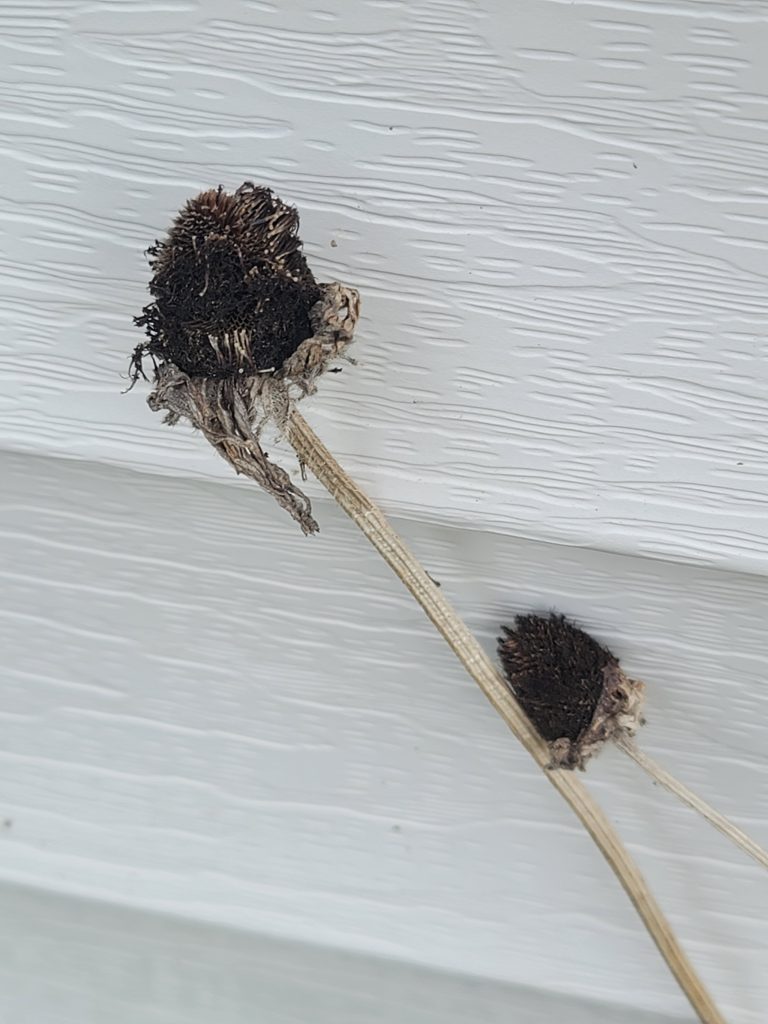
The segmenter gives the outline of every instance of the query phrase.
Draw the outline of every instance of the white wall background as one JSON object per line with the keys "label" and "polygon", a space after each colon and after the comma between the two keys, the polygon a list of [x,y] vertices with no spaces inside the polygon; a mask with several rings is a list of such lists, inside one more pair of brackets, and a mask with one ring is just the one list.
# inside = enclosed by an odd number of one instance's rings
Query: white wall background
{"label": "white wall background", "polygon": [[[27,457],[5,456],[0,466],[11,495],[0,521],[4,602],[0,640],[9,665],[0,770],[7,828],[0,831],[0,862],[8,879],[235,926],[642,1009],[684,1014],[686,1005],[602,858],[389,573],[337,510],[321,506],[322,535],[306,541],[265,495],[247,489],[169,480]],[[765,639],[768,587],[763,579],[402,522],[407,537],[489,646],[513,611],[556,604],[610,641],[629,668],[653,684],[644,745],[768,845],[768,773],[762,740],[767,709]],[[765,872],[609,750],[587,776],[646,872],[697,965],[736,1021],[760,1022],[766,998],[765,949],[768,894]]]}
{"label": "white wall background", "polygon": [[[84,895],[213,923],[686,1018],[685,1005],[604,865],[397,588],[332,509],[320,502],[321,538],[303,542],[288,519],[254,490],[239,485],[190,431],[163,429],[136,392],[119,397],[147,275],[142,253],[188,194],[211,184],[263,180],[300,207],[307,248],[319,275],[361,287],[364,309],[355,367],[327,380],[306,411],[333,449],[392,514],[489,644],[498,623],[518,608],[559,606],[596,630],[651,687],[646,746],[767,844],[766,817],[766,447],[766,58],[768,3],[761,0],[421,1],[257,0],[63,0],[1,7],[0,388],[4,662],[0,880]],[[589,775],[659,893],[695,962],[735,1024],[765,1019],[768,887],[758,871],[608,754]]]}
{"label": "white wall background", "polygon": [[196,443],[159,437],[140,402],[115,398],[115,382],[133,340],[128,319],[145,302],[144,250],[189,193],[211,184],[236,185],[246,177],[269,183],[302,210],[305,236],[319,274],[360,286],[364,300],[360,370],[327,382],[317,413],[330,440],[388,507],[412,515],[615,549],[680,555],[762,571],[766,568],[764,404],[767,347],[765,53],[768,42],[768,5],[762,0],[567,3],[556,0],[364,0],[61,2],[1,6],[0,31],[9,90],[0,121],[7,194],[0,205],[5,234],[4,315],[9,336],[1,427],[7,445],[158,469],[225,474]]}

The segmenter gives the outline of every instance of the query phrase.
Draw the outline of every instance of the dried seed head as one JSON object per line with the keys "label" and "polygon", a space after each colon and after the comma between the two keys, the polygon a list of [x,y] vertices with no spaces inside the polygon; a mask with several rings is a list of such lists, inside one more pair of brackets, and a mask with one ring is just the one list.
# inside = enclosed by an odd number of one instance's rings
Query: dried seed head
{"label": "dried seed head", "polygon": [[149,287],[154,300],[135,321],[146,330],[148,340],[136,349],[133,362],[134,376],[141,372],[142,358],[148,354],[161,364],[171,363],[190,376],[222,379],[242,374],[277,370],[313,332],[309,312],[323,295],[306,263],[298,233],[299,218],[296,210],[282,203],[269,189],[246,183],[230,195],[221,188],[208,190],[189,200],[172,225],[165,240],[157,243],[148,251],[153,275]]}
{"label": "dried seed head", "polygon": [[246,182],[231,195],[221,188],[205,191],[189,201],[175,220],[165,240],[148,250],[153,273],[150,287],[154,300],[135,321],[146,330],[147,340],[134,350],[131,366],[133,383],[143,374],[142,360],[149,355],[153,363],[153,389],[147,400],[153,411],[165,411],[168,425],[188,420],[238,473],[252,478],[292,515],[306,534],[318,530],[309,501],[284,469],[270,461],[261,444],[261,431],[267,423],[285,432],[297,399],[315,392],[318,378],[339,358],[345,358],[359,316],[359,294],[339,283],[317,284],[306,263],[298,236],[298,214],[266,189]]}
{"label": "dried seed head", "polygon": [[514,629],[503,627],[503,635],[499,641],[499,653],[510,687],[516,698],[551,750],[553,767],[582,768],[607,740],[620,733],[633,734],[642,722],[640,715],[643,697],[643,685],[626,677],[614,655],[585,632],[568,621],[564,616],[552,613],[548,616],[528,615],[516,616]]}

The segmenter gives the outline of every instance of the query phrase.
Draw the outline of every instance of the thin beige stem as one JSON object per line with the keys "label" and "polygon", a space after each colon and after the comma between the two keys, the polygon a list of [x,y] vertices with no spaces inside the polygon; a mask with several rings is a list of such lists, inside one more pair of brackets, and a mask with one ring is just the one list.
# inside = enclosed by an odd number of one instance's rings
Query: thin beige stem
{"label": "thin beige stem", "polygon": [[619,736],[615,741],[617,746],[629,756],[656,781],[703,817],[719,831],[764,867],[768,868],[768,853],[749,836],[703,800],[639,749],[630,737]]}
{"label": "thin beige stem", "polygon": [[[287,435],[303,466],[309,467],[339,505],[355,523],[411,593],[490,702],[542,770],[549,763],[549,752],[509,690],[496,667],[425,570],[388,523],[382,512],[347,475],[300,415],[294,411],[288,421]],[[727,1024],[680,946],[673,930],[650,891],[647,884],[605,815],[573,772],[545,769],[545,776],[570,805],[605,857],[635,907],[662,956],[703,1024]]]}

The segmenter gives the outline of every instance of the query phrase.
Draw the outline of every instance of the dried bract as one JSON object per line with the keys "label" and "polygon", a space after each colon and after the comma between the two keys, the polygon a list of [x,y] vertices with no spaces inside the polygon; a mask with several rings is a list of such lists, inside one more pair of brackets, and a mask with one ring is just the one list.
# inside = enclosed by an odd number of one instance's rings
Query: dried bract
{"label": "dried bract", "polygon": [[510,688],[528,716],[550,748],[553,767],[583,769],[587,761],[610,739],[622,733],[633,735],[642,722],[643,684],[627,677],[613,654],[563,616],[553,613],[548,616],[524,615],[516,616],[514,628],[504,627],[499,643],[499,654]]}

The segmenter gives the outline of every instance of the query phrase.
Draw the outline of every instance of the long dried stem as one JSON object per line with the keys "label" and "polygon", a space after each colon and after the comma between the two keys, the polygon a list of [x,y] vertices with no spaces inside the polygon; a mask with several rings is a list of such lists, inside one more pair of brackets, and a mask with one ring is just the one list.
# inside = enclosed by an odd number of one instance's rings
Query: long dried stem
{"label": "long dried stem", "polygon": [[727,1024],[680,945],[674,932],[649,889],[647,884],[604,813],[574,773],[560,770],[545,770],[550,758],[547,746],[538,735],[509,690],[498,670],[431,578],[389,524],[381,511],[346,474],[299,413],[293,410],[287,425],[287,435],[303,466],[309,467],[339,505],[354,522],[414,597],[493,706],[545,774],[548,780],[569,804],[608,862],[635,907],[662,956],[703,1024]]}
{"label": "long dried stem", "polygon": [[719,831],[764,867],[768,868],[768,853],[754,840],[693,792],[638,748],[630,737],[620,736],[615,739],[616,745],[630,757],[652,778],[687,805],[700,814]]}

